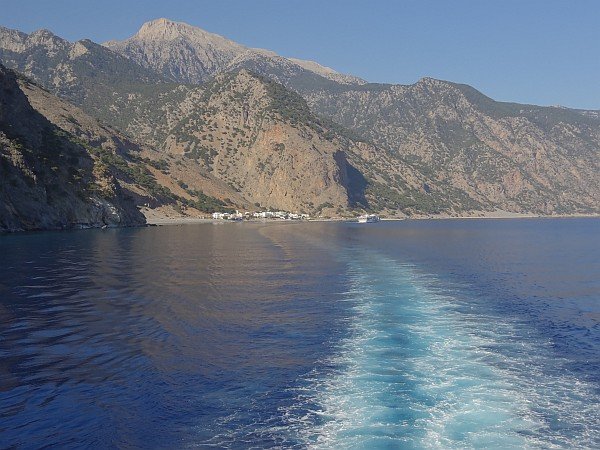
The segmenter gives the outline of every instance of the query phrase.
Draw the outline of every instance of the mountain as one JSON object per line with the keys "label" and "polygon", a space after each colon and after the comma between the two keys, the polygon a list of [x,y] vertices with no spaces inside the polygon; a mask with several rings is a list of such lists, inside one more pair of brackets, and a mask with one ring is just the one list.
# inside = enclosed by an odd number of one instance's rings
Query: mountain
{"label": "mountain", "polygon": [[112,41],[101,46],[85,40],[72,44],[44,31],[27,34],[0,28],[0,58],[52,91],[119,130],[146,148],[138,153],[156,166],[147,166],[160,184],[172,194],[152,204],[181,208],[196,205],[205,210],[217,200],[227,207],[272,207],[332,215],[351,214],[364,209],[395,216],[430,214],[477,214],[482,211],[502,210],[520,213],[550,214],[600,213],[600,116],[598,112],[496,102],[469,86],[426,78],[412,85],[373,84],[338,73],[313,62],[285,58],[266,50],[252,49],[186,24],[161,19],[145,24],[135,36],[122,42]]}
{"label": "mountain", "polygon": [[357,77],[340,74],[332,69],[320,65],[314,62],[282,57],[265,50],[248,48],[218,35],[184,23],[162,18],[145,23],[135,35],[123,41],[111,41],[104,43],[106,47],[173,81],[186,84],[201,84],[215,74],[245,67],[256,62],[270,65],[271,75],[279,71],[282,76],[316,76],[342,83],[360,84],[365,82]]}
{"label": "mountain", "polygon": [[410,86],[388,85],[339,86],[335,91],[320,90],[304,94],[313,110],[363,135],[380,147],[388,149],[397,160],[409,161],[423,172],[463,192],[486,207],[518,212],[532,212],[542,214],[600,212],[600,119],[588,112],[559,108],[496,102],[469,86],[426,78]]}
{"label": "mountain", "polygon": [[76,107],[56,97],[27,79],[0,65],[0,231],[78,228],[109,226],[136,226],[145,224],[146,220],[140,209],[152,214],[157,210],[164,214],[181,214],[182,210],[193,216],[218,209],[230,210],[249,206],[231,187],[209,175],[193,160],[186,161],[184,166],[178,158],[170,156],[171,170],[163,154],[147,147],[137,145],[117,131],[99,122]]}
{"label": "mountain", "polygon": [[[347,161],[346,145],[349,140],[336,133],[337,125],[323,123],[311,113],[305,101],[297,94],[274,82],[243,70],[218,75],[210,82],[200,87],[182,86],[176,95],[166,95],[160,92],[153,96],[146,95],[143,101],[135,96],[119,105],[118,109],[125,112],[119,119],[124,130],[139,141],[162,150],[162,163],[170,174],[187,169],[187,178],[182,180],[187,186],[199,172],[228,186],[234,192],[224,192],[219,196],[258,208],[269,208],[292,211],[320,212],[324,209],[346,211],[354,201],[354,191],[350,180],[355,171]],[[159,102],[162,107],[159,113],[153,107]]]}
{"label": "mountain", "polygon": [[202,83],[215,74],[246,68],[285,84],[303,85],[338,84],[334,79],[346,83],[365,83],[360,79],[340,74],[330,69],[308,61],[287,59],[265,50],[251,49],[187,24],[158,19],[144,24],[138,33],[129,39],[121,42],[113,41],[100,45],[85,39],[72,43],[55,35],[47,30],[39,30],[29,34],[0,26],[0,60],[4,65],[25,75],[57,95],[80,107],[89,114],[118,127],[120,123],[114,121],[115,114],[120,115],[117,104],[129,103],[132,96],[143,101],[158,91],[167,96],[178,96],[185,85]]}
{"label": "mountain", "polygon": [[168,131],[164,146],[165,152],[192,156],[201,161],[210,173],[232,186],[250,202],[261,206],[292,211],[297,210],[312,212],[320,205],[346,209],[354,197],[349,173],[352,169],[348,163],[343,141],[334,132],[312,115],[303,99],[279,84],[257,76],[245,70],[219,75],[205,87],[200,98],[194,102],[194,107]]}
{"label": "mountain", "polygon": [[57,36],[47,30],[39,30],[29,34],[0,27],[0,61],[7,67],[25,75],[55,94],[82,108],[88,113],[100,118],[111,114],[105,110],[107,102],[113,97],[126,96],[132,88],[142,86],[159,86],[167,81],[159,75],[104,47],[89,40],[83,40],[72,43]]}
{"label": "mountain", "polygon": [[[326,69],[308,62],[285,59],[271,52],[257,50],[244,52],[237,48],[239,54],[214,72],[246,69],[274,80],[301,94],[308,102],[314,114],[329,118],[376,144],[380,151],[387,150],[397,166],[411,163],[414,173],[419,173],[430,192],[421,189],[421,195],[430,196],[432,186],[441,185],[447,190],[462,193],[444,204],[439,201],[424,202],[431,206],[421,210],[426,213],[467,211],[472,208],[488,210],[500,209],[514,212],[547,214],[596,212],[600,210],[598,199],[600,195],[598,155],[600,122],[592,111],[584,112],[560,108],[550,108],[494,102],[471,87],[427,78],[411,86],[358,83],[338,83],[331,77],[324,77]],[[406,210],[407,205],[416,204],[422,208],[423,202],[389,193],[379,203],[390,209]],[[380,184],[393,191],[402,187],[392,182]],[[199,30],[186,25],[191,36]],[[391,175],[385,168],[382,174]],[[196,46],[203,47],[198,40]]]}
{"label": "mountain", "polygon": [[[462,211],[485,209],[483,205],[465,195],[459,190],[428,176],[411,163],[395,157],[349,130],[314,114],[300,95],[269,79],[242,69],[225,74],[219,74],[210,82],[198,87],[182,87],[177,95],[148,97],[142,102],[136,97],[128,103],[121,103],[117,109],[127,112],[120,118],[124,130],[139,140],[164,151],[167,156],[184,158],[184,166],[193,158],[208,173],[232,187],[251,204],[278,209],[301,210],[312,214],[341,215],[364,210],[375,210],[397,215],[400,208],[403,214],[436,213],[449,210]],[[160,119],[152,105],[161,104]]]}
{"label": "mountain", "polygon": [[[64,103],[23,78],[19,78],[12,72],[0,66],[0,231],[116,225],[139,225],[145,223],[144,217],[136,208],[132,198],[115,177],[114,167],[102,161],[101,154],[116,155],[129,144],[106,129],[97,126],[94,120],[77,112]],[[78,128],[79,136],[58,125],[46,115],[51,110],[56,121],[63,117],[70,121],[73,128]],[[92,141],[96,146],[94,151],[90,151]]]}
{"label": "mountain", "polygon": [[145,23],[135,35],[123,41],[111,41],[104,43],[106,47],[129,58],[137,63],[177,82],[193,84],[199,84],[205,81],[213,74],[217,72],[230,61],[248,49],[243,46],[220,36],[186,24],[167,20],[163,18]]}

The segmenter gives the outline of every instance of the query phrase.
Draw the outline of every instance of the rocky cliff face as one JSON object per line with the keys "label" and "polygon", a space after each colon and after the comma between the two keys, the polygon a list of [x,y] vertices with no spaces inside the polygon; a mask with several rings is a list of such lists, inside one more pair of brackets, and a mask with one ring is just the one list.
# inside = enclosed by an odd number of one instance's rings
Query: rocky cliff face
{"label": "rocky cliff face", "polygon": [[[83,227],[140,225],[146,223],[131,198],[121,186],[110,167],[89,151],[91,139],[98,139],[99,152],[117,151],[124,143],[104,130],[100,130],[86,140],[80,138],[61,127],[44,115],[44,109],[52,110],[55,118],[61,117],[60,109],[62,101],[46,101],[41,98],[50,95],[23,79],[18,79],[14,73],[0,66],[0,231]],[[93,120],[82,116],[69,116],[73,126],[83,133],[93,131]],[[75,125],[81,119],[89,124]],[[44,103],[46,107],[40,109],[40,103]]]}
{"label": "rocky cliff face", "polygon": [[165,152],[195,158],[214,176],[230,185],[246,199],[261,206],[292,211],[315,211],[324,207],[346,209],[352,202],[353,193],[349,181],[345,143],[314,117],[301,97],[277,84],[243,70],[235,73],[218,76],[200,92],[191,91],[187,103],[174,105],[183,115],[167,132],[163,145]]}
{"label": "rocky cliff face", "polygon": [[[201,87],[181,87],[176,95],[158,94],[160,98],[136,98],[130,103],[124,101],[118,109],[127,112],[122,125],[126,131],[137,139],[162,150],[170,157],[180,158],[187,167],[194,161],[213,177],[226,183],[250,204],[280,209],[301,210],[312,213],[341,214],[358,209],[382,211],[392,214],[432,213],[453,210],[483,209],[481,205],[459,190],[426,174],[416,166],[365,140],[346,129],[313,114],[302,97],[279,84],[244,70],[234,73],[219,75],[211,82]],[[161,104],[160,119],[151,106]]]}
{"label": "rocky cliff face", "polygon": [[[543,214],[592,213],[599,211],[598,153],[600,148],[598,119],[589,114],[569,110],[497,103],[468,87],[435,80],[427,79],[410,86],[363,85],[351,87],[338,85],[334,91],[328,88],[303,93],[314,110],[346,127],[341,134],[352,134],[352,139],[344,144],[344,153],[364,180],[364,206],[395,215],[426,213],[464,214],[474,211],[502,210]],[[208,107],[204,97],[209,87],[180,87],[173,91],[152,97],[141,96],[122,101],[117,109],[126,113],[120,126],[138,139],[161,149],[188,148],[205,155],[239,152],[245,152],[244,143],[223,127],[232,125],[221,119],[211,118],[212,130],[202,124],[217,106],[226,117],[228,101],[221,97],[222,102]],[[237,169],[230,165],[234,161],[219,155],[216,165],[205,166],[214,176],[230,184],[252,203],[262,203],[266,197],[255,197],[258,187],[251,183],[242,183]],[[266,166],[261,158],[243,162],[253,166],[247,172],[260,173]],[[199,110],[206,116],[199,123],[190,120]],[[247,82],[250,89],[252,77],[245,77],[237,86]],[[287,96],[298,102],[304,101],[288,91]],[[282,119],[259,122],[266,127]],[[276,183],[294,186],[287,181],[277,179]],[[269,153],[266,148],[257,146],[254,150]],[[215,138],[222,133],[226,144]],[[310,198],[312,205],[322,204]],[[343,202],[332,202],[338,208]],[[234,100],[239,92],[231,93]]]}

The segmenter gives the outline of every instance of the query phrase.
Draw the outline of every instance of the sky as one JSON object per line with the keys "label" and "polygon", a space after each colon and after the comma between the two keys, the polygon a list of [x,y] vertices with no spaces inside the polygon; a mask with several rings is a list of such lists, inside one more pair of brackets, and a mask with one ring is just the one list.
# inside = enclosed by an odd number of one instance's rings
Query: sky
{"label": "sky", "polygon": [[0,0],[0,25],[29,32],[43,27],[71,41],[86,38],[99,42],[114,39],[123,39],[135,33],[145,21],[161,17],[189,23],[251,47],[267,48],[285,56],[313,60],[342,72],[359,76],[371,82],[410,84],[425,76],[469,84],[496,100],[545,105],[560,105],[577,108],[600,109],[600,0],[395,0],[211,0]]}

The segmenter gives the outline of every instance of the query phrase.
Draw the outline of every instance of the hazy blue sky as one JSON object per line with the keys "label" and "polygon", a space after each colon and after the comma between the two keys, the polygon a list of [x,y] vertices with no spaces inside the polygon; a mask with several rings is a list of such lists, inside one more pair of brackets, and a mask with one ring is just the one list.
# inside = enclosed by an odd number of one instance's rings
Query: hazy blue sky
{"label": "hazy blue sky", "polygon": [[355,74],[373,82],[410,83],[427,76],[470,84],[495,99],[547,105],[558,104],[574,107],[600,109],[600,0],[438,0],[393,1],[291,0],[179,0],[37,0],[0,0],[0,25],[29,32],[44,27],[70,40],[89,38],[97,42],[128,37],[145,21],[160,17],[184,21],[250,46],[271,49],[282,55],[314,60],[343,72]]}

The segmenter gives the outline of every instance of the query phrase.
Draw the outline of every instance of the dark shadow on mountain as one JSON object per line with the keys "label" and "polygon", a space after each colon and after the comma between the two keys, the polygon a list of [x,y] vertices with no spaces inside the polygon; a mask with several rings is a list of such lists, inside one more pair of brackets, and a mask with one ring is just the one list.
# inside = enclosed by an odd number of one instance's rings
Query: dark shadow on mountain
{"label": "dark shadow on mountain", "polygon": [[368,183],[366,179],[361,172],[348,162],[347,163],[347,172],[348,178],[347,189],[350,207],[356,207],[361,206],[366,209],[370,207],[365,195],[366,188]]}

